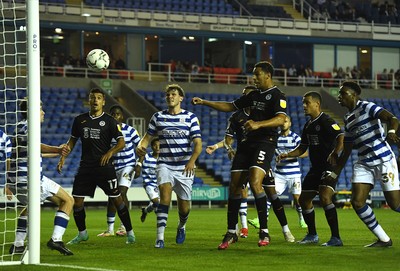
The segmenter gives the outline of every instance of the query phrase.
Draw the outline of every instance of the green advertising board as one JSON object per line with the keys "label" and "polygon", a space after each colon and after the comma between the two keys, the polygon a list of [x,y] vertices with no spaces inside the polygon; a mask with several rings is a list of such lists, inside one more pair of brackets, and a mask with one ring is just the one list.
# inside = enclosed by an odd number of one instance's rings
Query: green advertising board
{"label": "green advertising board", "polygon": [[195,201],[220,201],[227,200],[227,188],[225,187],[193,187],[192,194],[192,200]]}

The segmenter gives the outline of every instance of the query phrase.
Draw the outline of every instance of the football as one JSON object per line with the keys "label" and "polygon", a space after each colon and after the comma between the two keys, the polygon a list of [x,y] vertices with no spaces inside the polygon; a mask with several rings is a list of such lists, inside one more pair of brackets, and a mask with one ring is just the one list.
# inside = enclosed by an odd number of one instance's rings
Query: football
{"label": "football", "polygon": [[108,54],[104,50],[100,49],[93,49],[87,54],[86,61],[88,67],[92,70],[97,72],[102,71],[108,68],[110,61]]}

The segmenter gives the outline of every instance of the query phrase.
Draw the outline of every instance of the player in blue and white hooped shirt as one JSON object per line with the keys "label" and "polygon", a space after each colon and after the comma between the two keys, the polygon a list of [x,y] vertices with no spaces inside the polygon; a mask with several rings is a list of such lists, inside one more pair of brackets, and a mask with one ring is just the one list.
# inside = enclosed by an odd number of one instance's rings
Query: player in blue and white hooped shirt
{"label": "player in blue and white hooped shirt", "polygon": [[143,180],[143,186],[150,201],[147,207],[142,208],[142,213],[140,218],[142,223],[145,221],[147,214],[157,209],[160,201],[159,191],[157,183],[156,168],[157,164],[157,160],[159,156],[160,150],[160,144],[159,139],[156,137],[151,140],[151,146],[152,152],[146,154],[143,160],[143,156],[139,160],[138,165],[141,166],[141,172]]}
{"label": "player in blue and white hooped shirt", "polygon": [[179,216],[179,222],[176,239],[176,244],[183,244],[186,234],[185,226],[189,215],[192,187],[194,179],[195,167],[195,163],[202,150],[202,146],[201,133],[198,118],[192,113],[181,108],[181,104],[185,95],[184,91],[178,84],[171,84],[166,86],[165,97],[168,109],[155,113],[151,118],[147,132],[142,139],[137,147],[136,151],[139,156],[144,156],[146,153],[146,149],[153,137],[158,137],[160,141],[160,153],[156,169],[157,177],[157,181],[160,193],[160,203],[156,211],[157,219],[157,235],[155,248],[164,248],[164,234],[167,223],[169,207],[171,202],[171,197],[172,191],[176,192]]}
{"label": "player in blue and white hooped shirt", "polygon": [[[372,102],[364,101],[360,99],[361,88],[356,82],[350,81],[345,81],[340,88],[338,98],[339,104],[347,108],[349,112],[344,116],[345,124],[345,129],[344,148],[337,165],[330,175],[330,179],[336,180],[344,166],[353,149],[358,150],[358,161],[353,165],[352,188],[352,197],[351,202],[354,209],[359,217],[370,230],[379,240],[365,247],[388,247],[392,246],[392,241],[383,229],[378,222],[372,209],[366,203],[367,197],[375,185],[375,181],[379,180],[386,200],[391,209],[400,213],[400,203],[399,174],[395,156],[386,139],[390,139],[393,143],[399,144],[400,140],[396,133],[399,126],[399,121],[392,113]],[[384,129],[382,123],[387,123],[387,134],[385,138]]]}
{"label": "player in blue and white hooped shirt", "polygon": [[[27,233],[27,218],[28,212],[27,208],[28,200],[28,152],[28,145],[27,99],[23,99],[19,106],[23,120],[17,124],[12,141],[14,148],[12,154],[12,160],[6,186],[6,194],[8,199],[11,200],[14,194],[22,206],[24,206],[18,218],[15,240],[9,251],[10,254],[19,254],[24,252],[25,248],[24,243]],[[55,215],[53,233],[51,238],[47,243],[48,248],[52,250],[56,250],[65,255],[74,255],[63,243],[62,239],[69,221],[69,215],[72,210],[74,202],[73,198],[58,184],[53,181],[42,174],[42,162],[40,159],[40,169],[41,201],[48,200],[57,205],[58,209]],[[69,147],[65,145],[57,146],[52,146],[41,143],[41,152],[43,157],[54,157],[60,155],[68,155],[70,151]],[[41,105],[40,112],[40,121],[43,122],[45,113]]]}
{"label": "player in blue and white hooped shirt", "polygon": [[[283,160],[276,163],[274,172],[275,176],[275,189],[280,196],[288,187],[288,192],[292,194],[295,207],[298,214],[300,227],[307,228],[307,225],[304,220],[302,213],[302,209],[299,203],[299,197],[301,193],[301,172],[299,162],[297,157]],[[284,124],[281,128],[278,140],[277,147],[275,150],[275,155],[278,156],[282,153],[291,151],[295,149],[301,142],[301,138],[294,132],[290,130],[291,126],[291,120],[288,115],[285,120]],[[308,156],[308,152],[307,151],[299,157],[302,158]]]}
{"label": "player in blue and white hooped shirt", "polygon": [[[126,206],[129,206],[129,202],[127,196],[127,192],[132,182],[133,178],[137,177],[135,173],[136,161],[135,149],[140,140],[140,137],[136,129],[127,124],[123,123],[124,118],[122,106],[115,105],[110,108],[110,115],[114,117],[121,126],[121,131],[124,137],[125,143],[125,147],[113,157],[114,161],[114,166],[116,171],[119,189],[122,197]],[[107,208],[107,221],[108,229],[97,235],[101,237],[108,237],[114,235],[114,228],[115,218],[117,210],[111,200],[109,198]],[[122,222],[120,227],[116,233],[119,236],[126,236],[126,231]],[[116,141],[113,138],[111,146],[116,146]]]}
{"label": "player in blue and white hooped shirt", "polygon": [[0,170],[1,168],[0,183],[4,185],[6,178],[6,174],[10,169],[11,158],[12,148],[12,144],[10,139],[8,135],[1,130],[0,131]]}

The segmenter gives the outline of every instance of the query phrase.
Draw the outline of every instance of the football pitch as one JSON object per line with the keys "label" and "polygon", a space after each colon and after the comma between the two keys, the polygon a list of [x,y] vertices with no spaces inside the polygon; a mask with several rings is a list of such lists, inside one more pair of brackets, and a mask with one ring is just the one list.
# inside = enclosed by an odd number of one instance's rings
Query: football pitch
{"label": "football pitch", "polygon": [[[178,217],[176,207],[170,209],[164,249],[154,249],[156,219],[154,213],[149,214],[145,222],[140,223],[140,208],[130,210],[137,241],[134,245],[126,245],[123,237],[97,237],[97,234],[106,229],[106,208],[87,208],[87,225],[89,233],[89,240],[80,244],[67,246],[76,254],[72,256],[64,256],[47,248],[46,243],[51,236],[54,214],[53,210],[46,209],[42,211],[41,228],[41,265],[1,266],[0,270],[99,270],[103,271],[122,270],[199,270],[203,271],[214,270],[283,270],[287,271],[312,270],[395,270],[399,269],[400,245],[400,214],[387,209],[374,209],[378,220],[393,240],[393,248],[364,248],[363,246],[374,241],[375,237],[358,218],[353,209],[338,209],[339,223],[344,247],[320,247],[321,243],[326,242],[331,237],[322,208],[316,208],[317,229],[320,239],[319,245],[303,245],[285,242],[282,232],[275,215],[271,212],[269,225],[271,238],[271,245],[261,248],[257,246],[258,238],[257,230],[249,226],[249,237],[245,239],[240,238],[238,243],[232,244],[226,251],[218,251],[217,247],[226,231],[226,208],[200,208],[193,206],[187,226],[186,242],[180,246],[175,243],[175,237]],[[298,226],[296,210],[287,207],[286,212],[290,228],[297,240],[301,239],[307,232]],[[72,217],[64,238],[65,243],[78,233]],[[249,208],[248,218],[253,218],[256,213],[255,208]],[[115,226],[119,227],[119,219]]]}

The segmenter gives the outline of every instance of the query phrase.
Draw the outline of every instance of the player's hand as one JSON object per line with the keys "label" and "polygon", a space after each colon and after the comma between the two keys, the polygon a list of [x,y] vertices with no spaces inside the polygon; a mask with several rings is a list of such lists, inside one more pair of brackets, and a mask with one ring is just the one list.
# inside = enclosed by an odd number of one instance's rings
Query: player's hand
{"label": "player's hand", "polygon": [[331,151],[333,152],[328,156],[327,161],[329,163],[333,166],[336,166],[338,161],[338,155],[335,151]]}
{"label": "player's hand", "polygon": [[138,146],[137,146],[136,150],[136,154],[139,156],[145,156],[147,152],[146,148],[140,145]]}
{"label": "player's hand", "polygon": [[206,147],[206,153],[210,155],[214,152],[217,148],[216,144],[209,146]]}
{"label": "player's hand", "polygon": [[110,160],[113,156],[113,153],[109,151],[110,152],[108,152],[102,156],[100,162],[100,166],[104,166],[108,164]]}
{"label": "player's hand", "polygon": [[279,154],[276,158],[276,162],[280,162],[280,161],[285,159],[288,158],[288,153],[283,153]]}
{"label": "player's hand", "polygon": [[195,168],[196,168],[195,164],[189,161],[186,165],[184,171],[182,173],[184,176],[185,174],[187,178],[188,177],[194,176],[195,172]]}
{"label": "player's hand", "polygon": [[60,153],[63,156],[68,156],[71,151],[70,147],[68,146],[70,145],[64,144],[63,144],[59,146],[61,148]]}
{"label": "player's hand", "polygon": [[389,133],[388,132],[387,137],[386,139],[397,144],[400,143],[400,138],[395,134],[397,133]]}
{"label": "player's hand", "polygon": [[234,158],[236,152],[232,149],[233,150],[229,150],[228,153],[228,157],[232,162]]}
{"label": "player's hand", "polygon": [[8,185],[5,185],[4,189],[4,193],[6,196],[8,200],[12,200],[13,194],[11,190],[9,189]]}
{"label": "player's hand", "polygon": [[139,177],[141,173],[141,167],[137,165],[135,167],[134,174],[133,178],[135,179]]}
{"label": "player's hand", "polygon": [[203,99],[202,99],[198,97],[193,97],[191,101],[192,105],[202,105],[203,103]]}
{"label": "player's hand", "polygon": [[65,156],[61,156],[57,165],[57,171],[60,175],[62,172],[62,168],[65,162]]}
{"label": "player's hand", "polygon": [[259,129],[259,123],[252,120],[248,120],[244,125],[243,127],[244,127],[246,131],[253,131]]}

